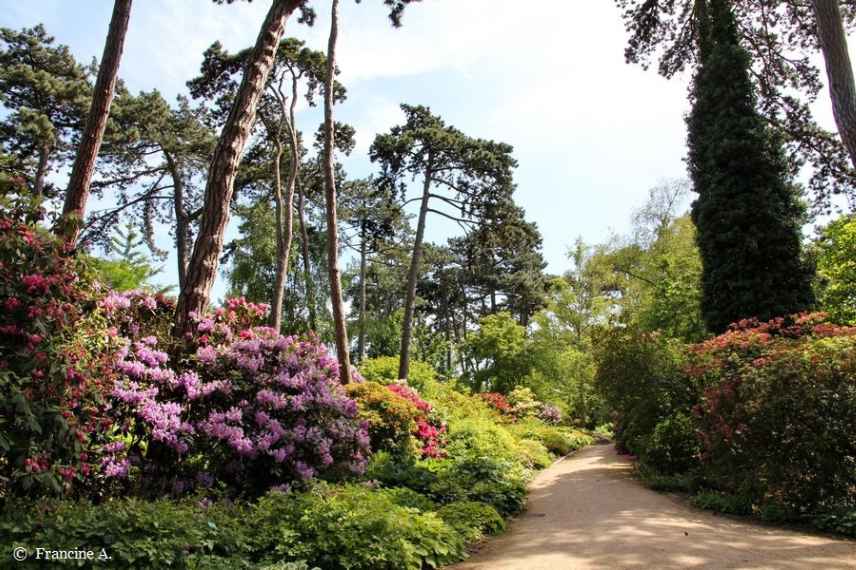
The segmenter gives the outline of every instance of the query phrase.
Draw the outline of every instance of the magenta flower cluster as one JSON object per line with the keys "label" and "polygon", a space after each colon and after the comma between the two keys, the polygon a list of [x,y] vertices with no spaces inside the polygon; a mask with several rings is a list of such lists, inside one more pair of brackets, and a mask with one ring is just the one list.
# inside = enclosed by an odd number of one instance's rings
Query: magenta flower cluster
{"label": "magenta flower cluster", "polygon": [[[175,366],[153,336],[127,342],[115,366],[122,378],[112,391],[118,408],[134,420],[123,424],[144,432],[146,455],[138,457],[144,472],[180,473],[184,482],[212,477],[241,491],[262,492],[271,487],[305,481],[327,473],[362,473],[369,453],[368,427],[358,420],[356,403],[347,397],[338,380],[338,363],[319,342],[283,336],[268,327],[237,328],[246,323],[245,316],[257,316],[263,307],[232,300],[223,311],[197,320],[197,334],[192,338],[194,349]],[[124,447],[105,453],[104,474],[115,477],[128,477],[129,467]],[[132,310],[146,298],[114,295],[101,302],[105,311]],[[156,469],[146,469],[146,461],[156,461],[163,463],[166,457],[175,465],[158,465]],[[153,446],[161,451],[152,453]]]}

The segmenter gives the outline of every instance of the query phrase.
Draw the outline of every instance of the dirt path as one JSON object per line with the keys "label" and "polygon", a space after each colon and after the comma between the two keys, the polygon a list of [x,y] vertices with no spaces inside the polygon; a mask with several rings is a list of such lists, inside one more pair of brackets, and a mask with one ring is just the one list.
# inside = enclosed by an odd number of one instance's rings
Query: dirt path
{"label": "dirt path", "polygon": [[599,445],[588,448],[542,472],[532,483],[528,510],[512,524],[508,532],[487,544],[467,561],[452,568],[457,570],[571,570],[645,568],[652,570],[687,568],[792,569],[856,569],[856,542],[755,525],[691,509],[675,498],[649,490],[630,477],[629,461],[617,455],[611,445]]}

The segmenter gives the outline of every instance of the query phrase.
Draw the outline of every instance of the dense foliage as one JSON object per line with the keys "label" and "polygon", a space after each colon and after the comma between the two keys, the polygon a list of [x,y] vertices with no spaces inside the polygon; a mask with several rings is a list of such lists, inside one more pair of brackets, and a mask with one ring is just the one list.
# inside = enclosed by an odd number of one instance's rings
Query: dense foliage
{"label": "dense foliage", "polygon": [[724,332],[730,323],[746,318],[757,317],[764,320],[805,310],[813,301],[811,286],[812,271],[802,262],[800,244],[801,208],[794,188],[789,184],[787,168],[779,141],[755,108],[756,102],[749,72],[749,56],[739,43],[739,33],[729,3],[724,0],[711,0],[707,13],[700,16],[700,64],[693,83],[693,107],[688,119],[688,162],[695,192],[699,195],[691,210],[698,232],[698,242],[703,263],[702,281],[702,311],[708,330],[718,333]]}
{"label": "dense foliage", "polygon": [[830,223],[823,231],[817,245],[818,298],[822,308],[829,313],[834,321],[844,324],[856,325],[856,263],[856,219],[852,216],[844,216]]}
{"label": "dense foliage", "polygon": [[[570,267],[562,275],[547,275],[539,228],[514,201],[516,159],[509,144],[467,135],[424,106],[401,104],[404,122],[377,136],[368,151],[379,172],[354,181],[334,156],[358,148],[355,128],[333,120],[333,103],[345,99],[335,60],[335,25],[325,54],[281,33],[293,9],[310,24],[315,14],[305,2],[272,2],[256,46],[230,55],[217,41],[205,53],[199,75],[172,106],[155,90],[134,95],[119,81],[112,107],[88,116],[97,64],[81,65],[41,27],[0,32],[0,550],[33,550],[46,546],[101,550],[98,559],[70,566],[127,568],[430,569],[465,558],[469,545],[505,528],[507,518],[525,509],[527,485],[537,470],[601,437],[615,437],[619,451],[636,456],[639,474],[657,489],[691,491],[697,507],[777,521],[799,521],[852,536],[856,527],[856,332],[856,231],[852,215],[829,222],[812,248],[803,250],[800,227],[806,221],[796,176],[808,160],[817,204],[826,209],[839,181],[853,179],[840,145],[814,124],[804,102],[783,94],[783,89],[815,95],[820,85],[804,53],[785,60],[771,46],[814,47],[813,24],[777,36],[780,16],[812,23],[806,7],[792,0],[753,16],[754,1],[617,1],[633,34],[627,59],[643,60],[665,41],[664,75],[697,61],[690,101],[687,165],[697,198],[688,214],[690,182],[662,180],[633,215],[631,232],[592,246],[579,238],[567,252]],[[85,184],[104,209],[80,212],[81,235],[66,244],[46,232],[64,196],[60,179],[80,142],[79,156],[95,160]],[[296,114],[301,94],[310,107],[325,93],[325,119],[314,140],[298,129]],[[153,291],[165,234],[176,255],[177,285]],[[426,242],[426,218],[438,216],[463,230],[442,243]],[[209,303],[220,262],[231,292],[218,308]],[[408,0],[384,0],[396,25]],[[353,338],[347,336],[341,285],[350,304]],[[93,141],[82,129],[98,123],[107,129]],[[342,277],[337,255],[354,255]],[[230,211],[241,220],[235,235],[228,231]],[[349,368],[352,348],[361,371]],[[824,313],[810,313],[816,296]]]}
{"label": "dense foliage", "polygon": [[117,418],[109,414],[112,383],[118,374],[113,365],[113,357],[120,344],[96,304],[100,288],[79,260],[68,257],[62,246],[34,227],[3,217],[0,222],[0,394],[0,492],[32,493],[69,491],[77,483],[100,476],[100,458],[106,434]]}
{"label": "dense foliage", "polygon": [[[194,331],[178,339],[172,335],[172,301],[145,291],[115,292],[103,286],[54,239],[25,224],[4,217],[0,239],[3,379],[2,468],[3,547],[23,546],[31,551],[44,543],[102,549],[116,567],[141,568],[245,567],[398,568],[432,567],[464,557],[465,545],[504,528],[503,518],[523,509],[529,477],[557,456],[591,443],[591,437],[561,426],[562,413],[523,386],[510,391],[507,415],[494,410],[481,396],[466,394],[422,362],[413,368],[421,390],[394,379],[395,358],[366,361],[365,372],[383,383],[366,381],[355,371],[350,385],[339,384],[339,364],[316,339],[285,336],[257,324],[267,316],[267,306],[233,298],[208,314],[195,315]],[[369,464],[361,485],[342,480],[359,478]]]}
{"label": "dense foliage", "polygon": [[823,314],[804,314],[789,318],[778,318],[765,323],[754,320],[740,321],[723,334],[695,345],[674,344],[660,338],[621,331],[606,339],[600,359],[599,384],[618,413],[617,442],[640,457],[642,472],[660,488],[700,489],[699,506],[745,514],[756,512],[765,518],[834,520],[828,517],[856,507],[856,422],[853,412],[856,401],[854,358],[855,328],[830,324]]}

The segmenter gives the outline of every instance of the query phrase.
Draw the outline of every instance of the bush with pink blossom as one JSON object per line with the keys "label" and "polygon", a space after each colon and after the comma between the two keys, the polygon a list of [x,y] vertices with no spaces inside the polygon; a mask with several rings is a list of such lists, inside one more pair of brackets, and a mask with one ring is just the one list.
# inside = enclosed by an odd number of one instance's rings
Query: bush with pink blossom
{"label": "bush with pink blossom", "polygon": [[120,476],[139,475],[141,484],[155,492],[182,491],[214,480],[239,493],[257,494],[275,486],[303,483],[318,476],[336,476],[359,473],[364,469],[370,446],[366,426],[357,419],[356,403],[346,395],[338,380],[339,365],[318,342],[282,336],[266,326],[233,330],[232,325],[243,326],[251,316],[263,317],[265,307],[233,299],[221,310],[197,322],[198,335],[189,346],[196,349],[175,367],[171,367],[168,353],[158,350],[158,340],[152,336],[129,342],[116,365],[122,376],[112,391],[118,407],[127,419],[123,436],[130,440],[122,460],[133,468],[115,470]]}
{"label": "bush with pink blossom", "polygon": [[420,414],[416,417],[416,426],[413,434],[419,441],[421,456],[428,458],[440,458],[445,456],[444,445],[445,447],[446,426],[434,412],[431,404],[424,400],[416,390],[404,384],[394,383],[387,386],[389,390],[413,404]]}
{"label": "bush with pink blossom", "polygon": [[68,493],[93,483],[100,468],[99,447],[108,441],[106,434],[114,421],[109,411],[109,397],[115,375],[113,356],[120,344],[95,304],[103,291],[83,261],[68,255],[67,247],[38,227],[0,216],[0,495],[17,494]]}

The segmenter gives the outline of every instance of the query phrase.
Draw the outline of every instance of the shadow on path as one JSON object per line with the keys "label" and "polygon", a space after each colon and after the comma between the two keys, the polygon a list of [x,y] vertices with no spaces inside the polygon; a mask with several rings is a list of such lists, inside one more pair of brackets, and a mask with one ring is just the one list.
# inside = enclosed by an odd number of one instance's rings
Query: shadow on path
{"label": "shadow on path", "polygon": [[678,568],[801,569],[813,568],[835,570],[856,570],[856,542],[751,524],[692,509],[675,498],[651,491],[632,478],[630,461],[617,455],[611,445],[596,445],[588,448],[540,473],[531,485],[527,512],[513,522],[508,532],[489,542],[466,562],[453,566],[454,570],[569,570],[649,568],[653,570]]}

